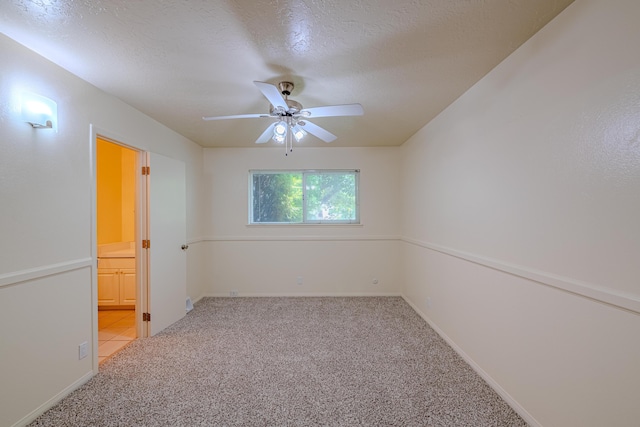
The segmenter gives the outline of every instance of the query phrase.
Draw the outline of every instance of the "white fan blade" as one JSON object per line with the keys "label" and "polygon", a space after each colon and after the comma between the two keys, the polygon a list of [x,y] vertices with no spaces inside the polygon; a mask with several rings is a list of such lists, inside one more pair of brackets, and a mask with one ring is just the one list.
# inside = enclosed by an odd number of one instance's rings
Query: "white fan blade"
{"label": "white fan blade", "polygon": [[337,139],[337,136],[336,136],[324,129],[306,120],[303,122],[299,122],[298,124],[303,126],[303,129],[309,133],[317,137],[325,142],[329,143]]}
{"label": "white fan blade", "polygon": [[363,115],[364,111],[361,105],[356,103],[357,104],[351,104],[327,106],[307,108],[300,111],[300,115],[304,117],[316,118],[321,117],[350,116],[354,116]]}
{"label": "white fan blade", "polygon": [[216,116],[204,117],[201,119],[208,121],[218,120],[233,119],[252,118],[271,117],[270,115],[266,114],[243,114],[245,115],[240,115],[220,116]]}
{"label": "white fan blade", "polygon": [[289,109],[288,105],[277,87],[271,84],[263,82],[254,81],[254,83],[262,93],[274,107],[282,107],[285,111]]}
{"label": "white fan blade", "polygon": [[260,136],[256,141],[256,144],[260,144],[267,143],[273,136],[273,129],[278,122],[274,122],[266,128],[266,129]]}

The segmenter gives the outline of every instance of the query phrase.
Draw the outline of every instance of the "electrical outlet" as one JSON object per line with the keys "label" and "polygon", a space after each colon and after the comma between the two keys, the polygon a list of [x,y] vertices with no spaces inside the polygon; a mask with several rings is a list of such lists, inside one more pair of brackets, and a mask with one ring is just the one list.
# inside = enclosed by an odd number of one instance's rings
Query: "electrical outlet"
{"label": "electrical outlet", "polygon": [[298,276],[296,280],[296,281],[298,285],[302,285],[303,283],[303,278],[302,276]]}
{"label": "electrical outlet", "polygon": [[79,360],[84,359],[88,354],[88,344],[85,340],[85,342],[81,343],[78,348],[78,352]]}
{"label": "electrical outlet", "polygon": [[231,298],[232,297],[237,297],[238,295],[238,291],[236,290],[231,290],[229,294]]}

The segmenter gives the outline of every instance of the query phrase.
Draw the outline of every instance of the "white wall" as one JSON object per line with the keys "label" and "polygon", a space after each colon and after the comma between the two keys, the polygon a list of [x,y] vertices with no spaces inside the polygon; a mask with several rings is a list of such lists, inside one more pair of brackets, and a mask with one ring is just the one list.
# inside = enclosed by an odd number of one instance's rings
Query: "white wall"
{"label": "white wall", "polygon": [[[78,345],[84,341],[92,344],[95,320],[91,317],[95,298],[92,294],[92,252],[91,217],[90,124],[117,137],[118,141],[185,161],[187,165],[187,199],[188,237],[202,235],[202,209],[199,205],[202,168],[202,149],[117,99],[109,96],[0,34],[0,76],[0,276],[0,426],[27,421],[56,399],[91,376],[94,353],[78,361]],[[58,108],[58,130],[34,130],[19,118],[18,96],[23,89],[38,93],[56,101]],[[194,268],[189,274],[188,292],[203,294],[200,271]]]}
{"label": "white wall", "polygon": [[640,416],[640,225],[640,56],[639,2],[632,0],[600,1],[578,0],[402,146],[404,296],[533,424],[548,426],[637,426]]}
{"label": "white wall", "polygon": [[[207,247],[206,274],[210,281],[207,293],[211,295],[229,295],[230,290],[237,290],[240,295],[399,295],[399,285],[399,148],[297,148],[286,158],[281,148],[261,148],[244,149],[222,148],[205,149],[205,170],[207,201],[206,235],[203,244]],[[248,225],[248,174],[251,169],[360,169],[360,193],[361,225]],[[303,277],[303,285],[297,285],[296,277]],[[380,282],[372,284],[374,277]]]}
{"label": "white wall", "polygon": [[[635,425],[640,417],[640,339],[639,243],[640,193],[640,57],[636,54],[640,33],[634,18],[640,15],[640,4],[634,0],[597,1],[577,1],[399,149],[375,148],[296,149],[287,159],[279,149],[205,149],[204,167],[199,161],[203,150],[114,98],[106,95],[0,34],[0,149],[0,426],[26,420],[92,374],[91,358],[77,361],[77,344],[92,340],[91,275],[89,124],[121,136],[121,141],[187,162],[188,239],[188,292],[195,300],[203,295],[227,295],[232,288],[244,295],[349,295],[402,293],[531,423],[548,426]],[[361,168],[362,226],[247,226],[247,170],[266,168]],[[34,131],[18,119],[13,96],[20,85],[58,101],[59,131]],[[305,278],[302,287],[295,284],[297,275]]]}

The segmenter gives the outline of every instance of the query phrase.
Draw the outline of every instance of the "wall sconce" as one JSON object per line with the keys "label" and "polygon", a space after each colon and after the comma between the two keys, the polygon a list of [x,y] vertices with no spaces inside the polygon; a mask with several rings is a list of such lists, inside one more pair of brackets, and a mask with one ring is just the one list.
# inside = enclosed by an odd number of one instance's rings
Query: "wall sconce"
{"label": "wall sconce", "polygon": [[21,106],[21,112],[23,121],[27,122],[34,128],[53,128],[57,120],[57,104],[52,100],[34,93],[24,92],[22,93]]}

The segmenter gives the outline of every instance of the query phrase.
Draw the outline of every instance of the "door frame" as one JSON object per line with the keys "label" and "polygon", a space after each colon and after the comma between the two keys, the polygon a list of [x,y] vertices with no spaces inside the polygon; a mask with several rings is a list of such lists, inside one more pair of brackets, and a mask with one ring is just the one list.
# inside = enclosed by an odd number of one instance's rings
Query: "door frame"
{"label": "door frame", "polygon": [[97,138],[101,139],[132,150],[136,152],[136,176],[135,207],[136,211],[135,222],[136,266],[136,299],[135,310],[137,339],[149,336],[148,322],[142,322],[142,314],[148,311],[149,300],[148,277],[148,252],[141,249],[141,242],[148,237],[148,206],[147,177],[142,175],[141,171],[143,166],[147,166],[149,152],[130,138],[124,137],[108,130],[103,129],[91,124],[90,129],[90,174],[91,178],[90,237],[90,251],[92,260],[91,277],[91,290],[92,336],[93,373],[97,374],[99,370],[98,343],[98,315],[97,242]]}

